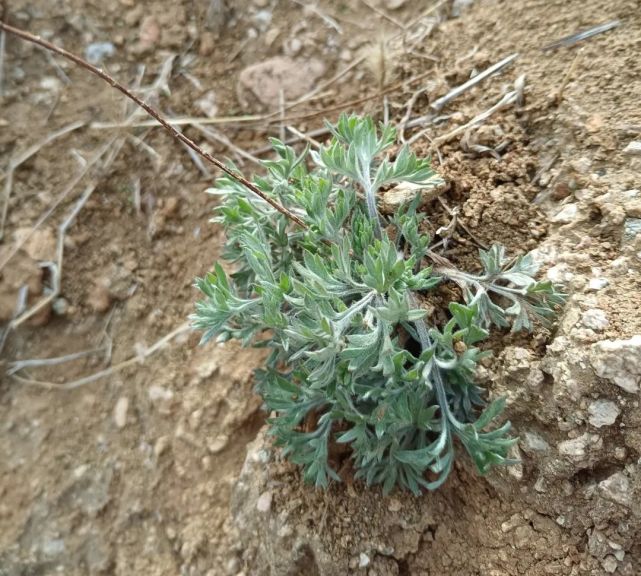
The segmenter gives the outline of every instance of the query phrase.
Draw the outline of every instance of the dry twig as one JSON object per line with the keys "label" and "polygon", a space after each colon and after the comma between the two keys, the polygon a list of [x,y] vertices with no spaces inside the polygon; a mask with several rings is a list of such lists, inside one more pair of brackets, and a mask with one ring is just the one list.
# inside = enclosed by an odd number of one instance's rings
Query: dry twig
{"label": "dry twig", "polygon": [[542,49],[543,52],[563,47],[568,47],[586,39],[613,29],[621,25],[621,20],[613,20],[591,28],[581,32],[569,35],[549,44]]}
{"label": "dry twig", "polygon": [[105,81],[114,88],[133,101],[160,124],[175,138],[193,150],[263,200],[292,221],[303,228],[307,227],[303,220],[262,191],[255,185],[240,174],[229,168],[222,162],[214,157],[172,126],[153,108],[109,75],[80,57],[72,53],[28,32],[10,26],[4,22],[0,22],[0,30],[4,30],[66,58]]}
{"label": "dry twig", "polygon": [[80,378],[69,382],[60,384],[35,380],[21,377],[16,374],[12,374],[11,377],[20,383],[37,386],[49,389],[70,390],[75,389],[98,380],[112,375],[138,363],[142,363],[146,359],[160,350],[173,339],[186,332],[191,329],[190,324],[186,323],[181,325],[159,340],[150,347],[142,351],[126,360],[115,365],[85,377]]}
{"label": "dry twig", "polygon": [[518,53],[514,53],[488,68],[475,76],[463,84],[455,88],[442,97],[438,99],[431,104],[431,108],[436,111],[440,111],[443,107],[466,91],[470,89],[490,76],[497,73],[510,64],[518,57]]}
{"label": "dry twig", "polygon": [[4,228],[8,211],[9,202],[12,192],[14,171],[22,164],[28,160],[44,147],[59,138],[83,126],[84,122],[80,121],[76,121],[50,134],[41,141],[31,146],[14,158],[10,159],[7,171],[4,175],[5,181],[3,197],[3,204],[0,219],[0,240],[4,235]]}

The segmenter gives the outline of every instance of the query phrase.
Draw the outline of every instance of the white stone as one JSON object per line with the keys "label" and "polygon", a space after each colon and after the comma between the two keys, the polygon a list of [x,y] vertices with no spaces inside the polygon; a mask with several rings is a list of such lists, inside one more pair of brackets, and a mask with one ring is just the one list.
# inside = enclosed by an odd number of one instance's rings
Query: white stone
{"label": "white stone", "polygon": [[558,448],[559,453],[570,458],[579,460],[585,457],[587,448],[592,438],[590,434],[584,432],[584,434],[576,438],[559,443]]}
{"label": "white stone", "polygon": [[599,490],[603,496],[607,499],[626,506],[630,504],[631,500],[629,480],[625,474],[621,472],[617,472],[599,483]]}
{"label": "white stone", "polygon": [[606,573],[613,573],[617,570],[618,564],[616,558],[612,555],[607,555],[602,561],[602,566]]}
{"label": "white stone", "polygon": [[626,146],[627,147],[623,150],[624,154],[633,155],[641,155],[641,141],[632,141]]}
{"label": "white stone", "polygon": [[256,503],[256,507],[258,511],[264,513],[268,512],[271,508],[272,500],[272,492],[263,492],[259,497]]}
{"label": "white stone", "polygon": [[576,217],[578,213],[578,205],[574,203],[571,203],[564,206],[552,219],[553,222],[560,223],[564,224],[572,222]]}
{"label": "white stone", "polygon": [[598,291],[608,286],[610,281],[604,277],[598,277],[596,278],[590,278],[588,285],[588,289],[592,291]]}
{"label": "white stone", "polygon": [[604,340],[593,345],[590,361],[598,376],[609,380],[629,393],[637,393],[641,384],[641,335],[636,335],[628,340]]}
{"label": "white stone", "polygon": [[589,415],[589,421],[591,425],[598,428],[614,424],[620,412],[620,410],[616,404],[609,400],[600,399],[591,403],[588,409]]}
{"label": "white stone", "polygon": [[117,427],[121,429],[125,427],[127,422],[127,416],[129,404],[128,398],[123,396],[118,399],[114,408],[113,418],[115,423]]}
{"label": "white stone", "polygon": [[157,385],[153,385],[149,387],[148,392],[149,399],[152,401],[168,401],[172,400],[174,395],[172,391],[161,386]]}
{"label": "white stone", "polygon": [[363,553],[360,553],[359,556],[359,565],[358,563],[359,568],[366,568],[370,563],[370,558],[367,554]]}
{"label": "white stone", "polygon": [[582,324],[588,328],[598,331],[603,330],[609,325],[609,321],[604,310],[596,308],[588,310],[582,314]]}

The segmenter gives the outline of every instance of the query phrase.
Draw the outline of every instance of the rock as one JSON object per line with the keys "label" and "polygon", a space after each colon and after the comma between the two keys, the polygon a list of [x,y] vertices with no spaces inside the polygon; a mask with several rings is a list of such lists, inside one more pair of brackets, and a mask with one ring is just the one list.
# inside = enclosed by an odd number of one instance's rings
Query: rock
{"label": "rock", "polygon": [[65,316],[68,312],[70,307],[69,303],[65,298],[59,297],[54,300],[52,304],[52,309],[54,313],[59,316]]}
{"label": "rock", "polygon": [[553,218],[552,216],[552,221],[558,223],[562,224],[566,224],[574,221],[577,216],[578,212],[578,205],[574,203],[570,203],[565,205]]}
{"label": "rock", "polygon": [[597,428],[614,424],[617,418],[620,413],[619,409],[615,403],[609,400],[600,399],[591,403],[588,409],[589,415],[589,421],[591,425]]}
{"label": "rock", "polygon": [[612,555],[607,555],[603,560],[601,564],[606,573],[613,573],[617,570],[618,564],[616,558]]}
{"label": "rock", "polygon": [[401,502],[396,498],[391,498],[388,505],[388,510],[391,512],[398,512],[401,510],[402,506]]}
{"label": "rock", "polygon": [[359,555],[358,567],[362,569],[367,567],[370,563],[370,557],[366,554],[361,552]]}
{"label": "rock", "polygon": [[391,10],[397,10],[403,7],[407,2],[407,0],[385,0],[385,8]]}
{"label": "rock", "polygon": [[609,325],[609,321],[605,313],[602,309],[598,309],[590,309],[582,314],[582,324],[588,328],[599,331],[603,330]]}
{"label": "rock", "polygon": [[590,361],[598,376],[609,380],[629,393],[638,393],[641,382],[641,335],[636,335],[628,340],[605,340],[597,343],[592,346]]}
{"label": "rock", "polygon": [[596,558],[603,558],[610,552],[610,548],[607,542],[607,538],[600,530],[594,529],[588,539],[588,551],[590,555]]}
{"label": "rock", "polygon": [[216,93],[211,89],[193,103],[208,117],[212,118],[216,116],[218,112],[218,107],[216,103]]}
{"label": "rock", "polygon": [[256,509],[260,512],[264,513],[268,512],[271,508],[272,499],[273,497],[271,492],[263,492],[259,497],[256,503]]}
{"label": "rock", "polygon": [[558,444],[558,449],[559,453],[574,460],[582,460],[586,455],[587,448],[593,438],[589,433],[584,433],[584,434],[574,439],[564,441]]}
{"label": "rock", "polygon": [[527,453],[540,452],[547,452],[550,448],[549,444],[538,434],[534,432],[527,431],[523,433],[522,438],[520,444],[523,451]]}
{"label": "rock", "polygon": [[286,57],[277,56],[247,67],[239,75],[239,92],[242,96],[243,90],[249,90],[262,104],[271,108],[275,108],[279,105],[281,89],[285,101],[291,101],[301,97],[313,89],[317,80],[325,73],[325,65],[319,59],[301,60],[296,60]]}
{"label": "rock", "polygon": [[116,50],[112,42],[96,42],[96,43],[89,44],[85,50],[85,56],[88,61],[94,65],[99,64],[104,60],[114,55]]}
{"label": "rock", "polygon": [[588,290],[597,291],[601,290],[609,285],[609,279],[602,277],[598,277],[596,278],[591,278],[588,283]]}
{"label": "rock", "polygon": [[627,218],[624,222],[623,239],[628,242],[633,241],[638,234],[641,234],[641,218]]}
{"label": "rock", "polygon": [[421,195],[420,206],[435,199],[443,193],[446,188],[446,184],[444,180],[438,176],[434,176],[424,183],[419,184],[411,183],[403,183],[395,186],[383,194],[381,206],[381,211],[387,214],[392,214],[403,205],[409,203],[416,198],[417,195]]}
{"label": "rock", "polygon": [[636,156],[641,156],[641,141],[631,141],[626,147],[623,151],[624,154]]}
{"label": "rock", "polygon": [[599,490],[604,498],[625,506],[629,506],[631,502],[630,485],[628,478],[623,472],[617,472],[599,483]]}
{"label": "rock", "polygon": [[212,439],[207,442],[207,447],[210,453],[217,454],[224,450],[228,443],[229,439],[227,435],[222,434]]}
{"label": "rock", "polygon": [[127,397],[120,397],[117,401],[114,410],[113,419],[114,417],[114,422],[119,429],[125,428],[127,421],[127,416],[129,405],[129,401]]}
{"label": "rock", "polygon": [[148,390],[148,395],[149,399],[153,402],[162,401],[170,401],[173,399],[174,395],[173,391],[158,385],[151,385]]}

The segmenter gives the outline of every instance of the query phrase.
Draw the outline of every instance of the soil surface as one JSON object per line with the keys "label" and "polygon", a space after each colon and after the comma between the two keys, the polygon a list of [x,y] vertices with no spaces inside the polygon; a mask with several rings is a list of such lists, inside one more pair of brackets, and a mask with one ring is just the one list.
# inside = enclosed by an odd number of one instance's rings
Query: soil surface
{"label": "soil surface", "polygon": [[[623,151],[641,133],[641,1],[531,0],[316,2],[279,1],[61,0],[40,2],[10,1],[8,20],[94,61],[172,118],[193,118],[178,126],[218,157],[228,157],[247,173],[255,172],[268,135],[296,137],[287,125],[322,141],[322,117],[334,120],[342,109],[389,117],[398,124],[430,115],[430,121],[410,122],[404,132],[417,152],[429,155],[448,185],[441,197],[426,204],[431,234],[451,223],[450,211],[458,207],[460,224],[447,242],[447,256],[468,269],[476,266],[478,246],[499,241],[513,254],[534,250],[547,276],[565,284],[572,298],[555,333],[537,329],[533,335],[496,334],[490,342],[495,354],[478,376],[493,392],[509,396],[509,415],[520,433],[522,465],[480,480],[463,460],[441,492],[416,499],[400,493],[388,498],[349,480],[325,493],[301,485],[297,471],[271,453],[261,433],[251,454],[272,454],[243,461],[266,418],[253,391],[252,372],[263,356],[233,344],[200,346],[187,324],[196,296],[192,280],[212,266],[223,244],[222,232],[208,220],[216,200],[204,193],[216,175],[104,83],[61,59],[7,35],[0,60],[0,189],[4,189],[0,269],[0,321],[3,325],[0,390],[0,576],[108,574],[190,575],[308,574],[509,575],[641,573],[641,521],[638,460],[641,455],[638,386],[622,387],[598,341],[630,341],[641,332],[641,241],[641,158]],[[431,103],[504,57],[519,52],[512,64],[434,113]],[[618,27],[571,46],[541,51],[557,39],[614,19]],[[269,544],[269,533],[292,524],[304,540],[295,556],[289,539]],[[514,98],[477,126],[464,126],[514,90]],[[627,371],[641,364],[631,343]],[[252,496],[261,497],[266,520],[256,510]]]}

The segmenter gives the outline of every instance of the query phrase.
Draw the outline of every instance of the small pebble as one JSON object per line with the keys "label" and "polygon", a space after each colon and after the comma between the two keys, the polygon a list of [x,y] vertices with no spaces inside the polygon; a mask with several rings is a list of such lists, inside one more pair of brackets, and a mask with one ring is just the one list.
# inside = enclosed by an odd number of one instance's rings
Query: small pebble
{"label": "small pebble", "polygon": [[256,507],[258,511],[264,513],[268,512],[271,508],[272,500],[272,492],[265,492],[257,499]]}
{"label": "small pebble", "polygon": [[113,418],[115,423],[117,427],[121,429],[125,427],[127,422],[127,416],[129,404],[129,401],[127,397],[120,397],[117,401],[114,410]]}

